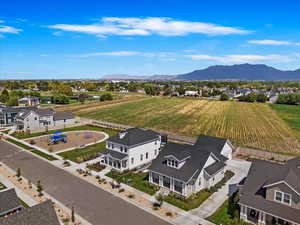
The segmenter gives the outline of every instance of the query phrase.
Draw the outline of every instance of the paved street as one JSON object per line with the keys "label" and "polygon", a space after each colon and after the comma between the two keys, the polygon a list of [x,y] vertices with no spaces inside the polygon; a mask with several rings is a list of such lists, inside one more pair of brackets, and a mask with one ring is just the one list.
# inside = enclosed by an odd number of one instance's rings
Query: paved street
{"label": "paved street", "polygon": [[40,180],[44,187],[45,191],[67,206],[74,206],[76,212],[85,219],[95,225],[170,225],[170,224],[143,210],[99,188],[65,171],[54,166],[43,160],[36,157],[25,151],[21,151],[17,148],[0,140],[0,161],[4,163],[13,169],[21,168],[22,174],[25,177],[35,183]]}

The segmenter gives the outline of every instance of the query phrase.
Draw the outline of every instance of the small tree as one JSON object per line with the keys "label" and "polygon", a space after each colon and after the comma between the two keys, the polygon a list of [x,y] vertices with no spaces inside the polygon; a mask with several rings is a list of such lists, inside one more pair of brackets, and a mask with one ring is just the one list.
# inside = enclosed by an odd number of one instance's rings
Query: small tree
{"label": "small tree", "polygon": [[39,193],[39,197],[43,196],[43,187],[40,181],[40,179],[37,183],[37,192]]}
{"label": "small tree", "polygon": [[229,96],[227,94],[223,93],[220,95],[220,100],[223,101],[228,101],[229,100]]}
{"label": "small tree", "polygon": [[20,178],[21,176],[21,169],[19,167],[17,170],[17,175],[16,173],[17,178]]}
{"label": "small tree", "polygon": [[74,206],[72,206],[71,216],[71,220],[74,224],[75,220],[75,217]]}
{"label": "small tree", "polygon": [[161,207],[163,203],[164,198],[162,194],[157,194],[159,195],[155,195],[157,196],[155,197],[158,202],[160,206]]}

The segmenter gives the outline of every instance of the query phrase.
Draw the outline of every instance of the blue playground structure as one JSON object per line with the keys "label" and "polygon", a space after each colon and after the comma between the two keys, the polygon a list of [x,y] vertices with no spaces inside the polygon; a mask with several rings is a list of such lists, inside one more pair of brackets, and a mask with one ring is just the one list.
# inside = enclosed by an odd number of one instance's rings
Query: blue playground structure
{"label": "blue playground structure", "polygon": [[60,142],[67,143],[67,136],[65,134],[64,135],[62,131],[57,131],[53,133],[50,137],[49,141],[49,145],[54,144],[58,144]]}

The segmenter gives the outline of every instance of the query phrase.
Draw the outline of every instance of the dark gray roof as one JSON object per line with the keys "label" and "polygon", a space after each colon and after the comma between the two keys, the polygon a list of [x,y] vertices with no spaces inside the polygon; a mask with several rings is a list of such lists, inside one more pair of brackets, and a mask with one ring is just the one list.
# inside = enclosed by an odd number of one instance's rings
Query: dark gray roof
{"label": "dark gray roof", "polygon": [[51,108],[40,108],[35,110],[34,111],[40,116],[52,116],[54,114],[54,110]]}
{"label": "dark gray roof", "polygon": [[58,219],[55,211],[52,205],[52,204],[51,200],[48,200],[44,202],[29,208],[24,209],[20,211],[20,212],[10,216],[4,218],[0,218],[0,224],[3,225],[60,225],[60,223]]}
{"label": "dark gray roof", "polygon": [[24,120],[28,115],[29,114],[33,111],[34,112],[40,116],[52,116],[54,114],[54,110],[50,108],[40,109],[42,108],[37,109],[39,108],[29,107],[25,107],[19,111],[16,117],[18,119]]}
{"label": "dark gray roof", "polygon": [[22,207],[19,200],[17,195],[15,191],[15,189],[9,189],[0,192],[0,215],[7,212],[15,209],[20,208]]}
{"label": "dark gray roof", "polygon": [[128,155],[126,154],[111,150],[107,149],[106,149],[100,153],[103,155],[108,155],[108,154],[114,158],[117,159],[121,160],[127,157]]}
{"label": "dark gray roof", "polygon": [[54,121],[68,119],[72,119],[74,118],[74,114],[70,112],[58,112],[54,113],[54,118],[53,116]]}
{"label": "dark gray roof", "polygon": [[268,213],[296,223],[300,223],[300,210],[291,207],[283,204],[265,199],[266,188],[264,188],[265,185],[269,185],[284,180],[282,181],[288,182],[289,185],[296,190],[299,190],[300,170],[298,167],[300,161],[300,157],[289,161],[285,165],[259,160],[253,162],[249,171],[247,177],[243,186],[240,200],[240,204],[243,204]]}
{"label": "dark gray roof", "polygon": [[1,112],[6,113],[17,113],[21,111],[22,110],[29,109],[33,109],[36,107],[10,107],[6,106],[4,107],[0,107],[0,114]]}
{"label": "dark gray roof", "polygon": [[[122,132],[121,132],[117,135],[111,137],[107,140],[109,141],[123,145],[128,146],[132,146],[147,142],[153,140],[158,139],[160,135],[160,134],[151,130],[147,130],[139,128],[130,128],[126,130]],[[126,134],[122,137],[121,137],[120,133],[122,133]]]}
{"label": "dark gray roof", "polygon": [[205,171],[211,176],[215,175],[218,172],[223,168],[224,168],[225,164],[223,161],[218,161],[205,168]]}
{"label": "dark gray roof", "polygon": [[[189,181],[192,177],[196,177],[200,173],[208,159],[210,155],[218,162],[222,162],[222,163],[215,165],[208,169],[212,174],[215,169],[221,169],[220,167],[225,165],[224,161],[228,159],[220,154],[222,149],[226,142],[226,139],[222,140],[223,146],[217,138],[212,138],[208,136],[200,136],[197,141],[195,145],[185,145],[174,143],[167,143],[164,148],[159,154],[157,158],[153,160],[149,170],[175,178],[185,182]],[[172,155],[180,160],[186,158],[187,158],[185,162],[182,167],[178,168],[174,168],[170,167],[166,164],[166,156],[169,156]],[[214,141],[219,142],[216,145]],[[206,140],[209,139],[209,141]]]}

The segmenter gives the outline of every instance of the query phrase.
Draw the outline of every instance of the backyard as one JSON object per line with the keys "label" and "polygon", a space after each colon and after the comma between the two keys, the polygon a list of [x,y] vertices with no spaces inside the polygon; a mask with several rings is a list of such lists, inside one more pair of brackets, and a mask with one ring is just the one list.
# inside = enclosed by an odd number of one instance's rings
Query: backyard
{"label": "backyard", "polygon": [[298,154],[300,153],[300,145],[297,138],[299,133],[296,129],[295,121],[290,122],[279,114],[269,106],[269,104],[206,100],[179,98],[153,97],[117,105],[109,106],[98,109],[90,109],[86,111],[79,110],[74,112],[78,115],[84,117],[112,122],[153,129],[160,131],[167,131],[194,137],[203,134],[227,138],[237,145],[250,147],[275,152]]}

